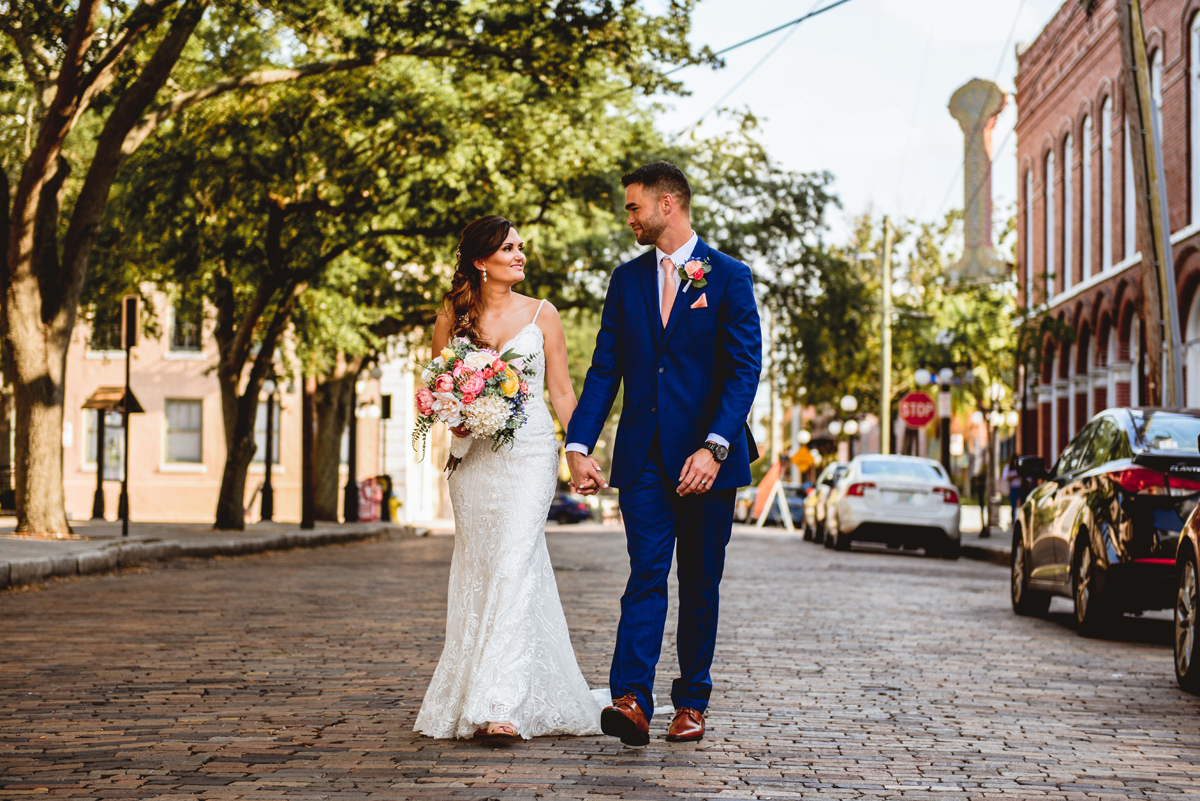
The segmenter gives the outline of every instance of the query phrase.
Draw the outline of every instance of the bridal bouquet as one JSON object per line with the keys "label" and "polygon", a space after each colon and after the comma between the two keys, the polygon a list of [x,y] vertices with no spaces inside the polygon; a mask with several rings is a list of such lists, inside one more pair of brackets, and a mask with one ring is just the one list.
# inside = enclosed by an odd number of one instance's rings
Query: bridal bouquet
{"label": "bridal bouquet", "polygon": [[[451,341],[438,356],[423,367],[421,375],[423,385],[415,394],[417,417],[413,437],[414,450],[420,440],[423,457],[428,433],[435,422],[440,421],[453,428],[464,424],[475,438],[491,439],[493,451],[513,442],[516,432],[526,421],[525,404],[529,396],[527,380],[533,373],[525,358],[510,350],[502,354],[471,344],[466,338],[458,337]],[[469,448],[471,440],[456,438],[452,444],[449,470],[453,470]]]}

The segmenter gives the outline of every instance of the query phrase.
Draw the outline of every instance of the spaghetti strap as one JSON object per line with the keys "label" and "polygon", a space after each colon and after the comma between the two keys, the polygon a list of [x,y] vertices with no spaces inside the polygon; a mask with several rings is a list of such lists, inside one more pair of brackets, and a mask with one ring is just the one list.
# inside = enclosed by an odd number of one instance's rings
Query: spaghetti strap
{"label": "spaghetti strap", "polygon": [[544,298],[540,303],[530,324],[535,324],[538,317],[542,308],[546,302]]}

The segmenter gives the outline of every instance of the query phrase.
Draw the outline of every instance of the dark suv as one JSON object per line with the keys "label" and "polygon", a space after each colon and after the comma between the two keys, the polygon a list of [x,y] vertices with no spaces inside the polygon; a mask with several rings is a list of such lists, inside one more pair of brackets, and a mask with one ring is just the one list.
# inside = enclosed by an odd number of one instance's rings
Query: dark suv
{"label": "dark suv", "polygon": [[1019,614],[1044,614],[1052,594],[1074,598],[1076,623],[1082,634],[1101,634],[1112,617],[1122,613],[1172,607],[1176,599],[1175,562],[1181,532],[1200,495],[1200,409],[1115,408],[1103,411],[1090,421],[1068,445],[1049,472],[1041,458],[1029,457],[1019,460],[1017,470],[1023,477],[1042,481],[1020,509],[1013,532],[1011,593],[1013,610]]}

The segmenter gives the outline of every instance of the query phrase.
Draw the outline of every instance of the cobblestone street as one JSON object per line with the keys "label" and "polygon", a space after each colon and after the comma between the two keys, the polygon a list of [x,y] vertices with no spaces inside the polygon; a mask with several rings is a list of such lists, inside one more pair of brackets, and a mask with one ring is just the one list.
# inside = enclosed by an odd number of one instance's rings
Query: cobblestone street
{"label": "cobblestone street", "polygon": [[[736,535],[727,568],[708,738],[694,746],[663,741],[668,719],[654,719],[650,746],[636,750],[604,737],[542,739],[504,747],[417,738],[411,727],[440,650],[452,537],[403,538],[234,559],[191,560],[99,577],[70,579],[0,594],[0,798],[238,799],[797,798],[1168,798],[1200,794],[1200,702],[1174,687],[1169,624],[1164,618],[1124,620],[1116,640],[1082,640],[1057,602],[1049,619],[1017,619],[1008,608],[1006,568],[978,562],[946,562],[884,551],[837,553],[792,537]],[[581,667],[592,686],[604,686],[624,573],[624,538],[614,531],[581,533],[549,533],[550,547]],[[675,667],[669,642],[657,689],[665,697]]]}

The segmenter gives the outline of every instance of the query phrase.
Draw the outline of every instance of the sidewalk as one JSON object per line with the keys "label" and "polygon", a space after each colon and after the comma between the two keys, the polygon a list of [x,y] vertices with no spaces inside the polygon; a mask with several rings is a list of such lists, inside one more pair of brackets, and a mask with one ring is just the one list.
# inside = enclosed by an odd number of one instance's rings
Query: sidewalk
{"label": "sidewalk", "polygon": [[272,551],[354,542],[384,536],[417,536],[425,530],[409,525],[386,523],[318,523],[315,529],[301,530],[296,523],[249,523],[244,531],[216,531],[207,524],[153,523],[130,523],[128,537],[121,537],[121,522],[71,521],[76,537],[69,539],[37,539],[14,535],[16,518],[0,516],[0,590],[50,578],[110,572],[141,563],[189,558],[209,558],[217,556],[237,556]]}
{"label": "sidewalk", "polygon": [[982,515],[980,507],[963,505],[960,526],[962,537],[962,553],[963,557],[1009,566],[1011,559],[1011,543],[1010,510],[1006,507],[1001,508],[1000,520],[1002,528],[992,530],[990,537],[981,537]]}

